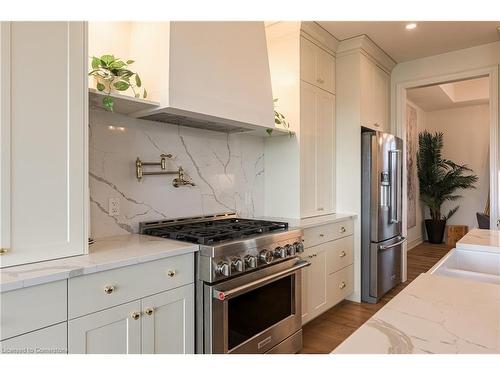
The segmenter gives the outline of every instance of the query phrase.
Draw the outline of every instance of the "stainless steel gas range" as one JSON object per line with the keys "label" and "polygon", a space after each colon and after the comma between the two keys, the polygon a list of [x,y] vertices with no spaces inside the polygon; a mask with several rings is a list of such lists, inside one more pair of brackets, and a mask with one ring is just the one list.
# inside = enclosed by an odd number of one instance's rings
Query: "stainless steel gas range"
{"label": "stainless steel gas range", "polygon": [[288,223],[238,218],[233,213],[206,217],[191,218],[141,223],[141,233],[200,244],[200,250],[196,256],[196,340],[198,353],[295,353],[302,348],[301,294],[301,269],[310,264],[297,256],[303,251],[302,237],[303,233],[301,229],[288,229]]}

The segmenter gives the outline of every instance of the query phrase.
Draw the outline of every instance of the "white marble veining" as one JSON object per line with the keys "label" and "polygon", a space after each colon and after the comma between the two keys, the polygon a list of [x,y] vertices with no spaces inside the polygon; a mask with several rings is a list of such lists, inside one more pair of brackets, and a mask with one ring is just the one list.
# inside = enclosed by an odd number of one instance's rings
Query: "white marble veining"
{"label": "white marble veining", "polygon": [[[263,215],[264,189],[264,149],[263,138],[238,133],[233,135],[136,119],[96,109],[90,112],[90,170],[91,234],[94,238],[138,232],[138,223],[143,221],[204,215],[234,211],[245,218]],[[138,156],[145,161],[159,161],[161,153],[169,153],[174,156],[167,164],[167,169],[176,170],[180,165],[197,186],[174,188],[171,183],[175,175],[159,176],[146,176],[139,183],[135,176],[135,161]],[[113,217],[108,215],[108,198],[118,198],[120,202],[120,215]],[[144,167],[151,171],[160,167]]]}
{"label": "white marble veining", "polygon": [[4,292],[17,289],[78,276],[146,262],[168,257],[190,253],[198,251],[198,245],[150,236],[138,235],[120,235],[99,239],[90,247],[90,253],[86,255],[5,268],[0,270],[0,292]]}
{"label": "white marble veining", "polygon": [[264,216],[258,217],[258,219],[280,221],[289,223],[289,227],[298,227],[304,229],[314,227],[321,225],[333,223],[348,220],[353,220],[358,216],[355,214],[350,214],[336,213],[338,214],[333,214],[318,216],[307,218],[302,219],[278,217],[274,217]]}
{"label": "white marble veining", "polygon": [[459,279],[427,274],[421,274],[331,353],[338,354],[381,354],[388,353],[415,354],[438,353],[444,354],[459,353],[500,353],[500,285],[481,283],[465,279]]}
{"label": "white marble veining", "polygon": [[495,230],[474,229],[470,231],[456,243],[456,248],[459,249],[469,250],[484,251],[500,253],[500,231]]}

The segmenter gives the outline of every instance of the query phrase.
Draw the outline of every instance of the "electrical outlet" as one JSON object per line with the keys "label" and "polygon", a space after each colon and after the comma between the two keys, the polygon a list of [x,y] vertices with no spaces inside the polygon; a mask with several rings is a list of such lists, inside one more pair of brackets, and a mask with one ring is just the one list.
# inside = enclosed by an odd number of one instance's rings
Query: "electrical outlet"
{"label": "electrical outlet", "polygon": [[120,212],[120,202],[119,198],[109,198],[108,203],[108,212],[109,216],[119,216]]}

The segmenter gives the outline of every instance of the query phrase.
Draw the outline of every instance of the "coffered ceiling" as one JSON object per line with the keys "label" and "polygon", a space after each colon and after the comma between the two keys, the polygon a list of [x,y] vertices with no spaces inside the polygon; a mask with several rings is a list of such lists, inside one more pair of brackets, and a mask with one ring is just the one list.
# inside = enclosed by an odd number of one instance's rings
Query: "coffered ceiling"
{"label": "coffered ceiling", "polygon": [[[423,22],[411,21],[318,21],[320,25],[338,39],[342,40],[365,34],[378,45],[398,63],[424,57],[492,42],[500,40],[496,29],[500,25],[500,21],[427,21]],[[408,31],[405,26],[411,22],[415,22],[417,27]]]}

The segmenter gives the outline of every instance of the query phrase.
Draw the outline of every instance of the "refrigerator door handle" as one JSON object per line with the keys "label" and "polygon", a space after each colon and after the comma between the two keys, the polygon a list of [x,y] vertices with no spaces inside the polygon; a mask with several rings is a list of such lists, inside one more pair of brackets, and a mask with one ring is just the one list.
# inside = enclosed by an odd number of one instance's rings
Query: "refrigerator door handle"
{"label": "refrigerator door handle", "polygon": [[390,223],[392,224],[400,222],[400,207],[401,201],[400,194],[401,194],[400,190],[402,187],[402,179],[400,167],[401,155],[401,150],[390,150],[389,153],[390,170],[391,174],[390,179]]}
{"label": "refrigerator door handle", "polygon": [[400,237],[400,240],[397,242],[393,244],[389,245],[385,245],[379,246],[379,250],[385,250],[402,245],[408,239],[405,237]]}

